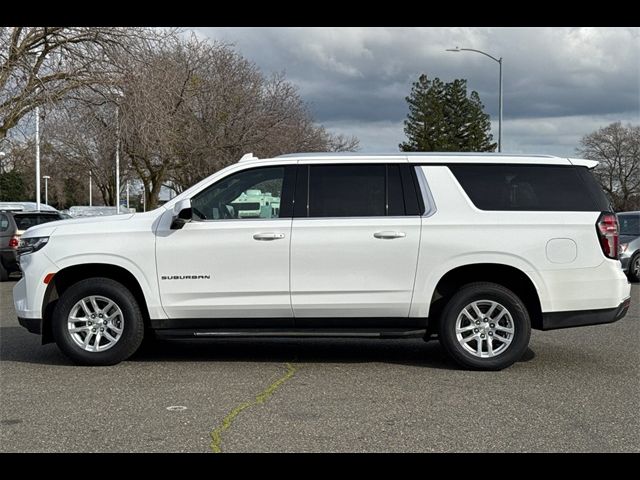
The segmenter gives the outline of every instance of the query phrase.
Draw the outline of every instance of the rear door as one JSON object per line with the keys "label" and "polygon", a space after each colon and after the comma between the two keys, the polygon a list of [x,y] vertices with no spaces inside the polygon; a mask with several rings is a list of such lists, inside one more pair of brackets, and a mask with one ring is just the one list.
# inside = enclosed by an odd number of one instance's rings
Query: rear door
{"label": "rear door", "polygon": [[[408,317],[412,296],[420,237],[421,220],[417,194],[408,163],[326,164],[300,164],[298,170],[291,244],[291,299],[297,326],[328,325],[326,320],[313,320],[317,318],[336,317],[330,323],[339,326],[356,325],[344,317],[377,317],[384,319],[391,317]],[[395,320],[392,324],[398,326],[403,322]]]}

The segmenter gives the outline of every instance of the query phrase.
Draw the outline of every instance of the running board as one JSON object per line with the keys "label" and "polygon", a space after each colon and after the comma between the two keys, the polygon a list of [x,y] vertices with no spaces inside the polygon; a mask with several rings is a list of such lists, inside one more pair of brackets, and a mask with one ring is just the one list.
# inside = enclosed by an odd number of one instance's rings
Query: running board
{"label": "running board", "polygon": [[276,338],[303,338],[307,337],[320,338],[422,338],[426,336],[426,329],[413,329],[409,330],[395,329],[309,329],[272,329],[218,329],[214,330],[200,329],[160,329],[153,331],[158,338],[246,338],[267,337]]}

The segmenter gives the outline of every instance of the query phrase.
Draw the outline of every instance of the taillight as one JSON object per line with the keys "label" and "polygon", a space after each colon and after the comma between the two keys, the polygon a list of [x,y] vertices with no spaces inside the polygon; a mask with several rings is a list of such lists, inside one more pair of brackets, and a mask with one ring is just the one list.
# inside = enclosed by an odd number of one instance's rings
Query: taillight
{"label": "taillight", "polygon": [[8,243],[9,248],[17,249],[19,245],[19,239],[17,236],[13,236],[9,241],[9,245]]}
{"label": "taillight", "polygon": [[615,214],[604,212],[602,212],[596,224],[596,228],[603,253],[607,257],[613,259],[618,259],[619,228],[617,218]]}

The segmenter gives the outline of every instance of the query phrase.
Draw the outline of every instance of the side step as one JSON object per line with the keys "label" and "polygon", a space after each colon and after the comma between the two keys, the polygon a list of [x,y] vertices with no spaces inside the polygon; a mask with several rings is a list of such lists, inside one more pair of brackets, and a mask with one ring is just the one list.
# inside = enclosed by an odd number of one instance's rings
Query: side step
{"label": "side step", "polygon": [[398,329],[315,329],[310,328],[292,329],[280,329],[275,328],[271,329],[159,329],[154,331],[157,337],[165,339],[188,338],[253,338],[260,337],[283,338],[306,338],[310,337],[317,338],[422,338],[426,336],[426,329],[412,329],[408,330]]}

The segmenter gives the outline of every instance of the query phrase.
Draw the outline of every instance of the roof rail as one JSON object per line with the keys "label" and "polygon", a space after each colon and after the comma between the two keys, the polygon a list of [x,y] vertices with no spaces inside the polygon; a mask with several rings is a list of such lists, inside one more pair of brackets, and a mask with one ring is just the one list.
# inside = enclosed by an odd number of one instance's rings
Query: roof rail
{"label": "roof rail", "polygon": [[242,162],[252,160],[259,160],[259,158],[254,156],[253,153],[248,153],[244,155],[243,155],[239,162]]}

